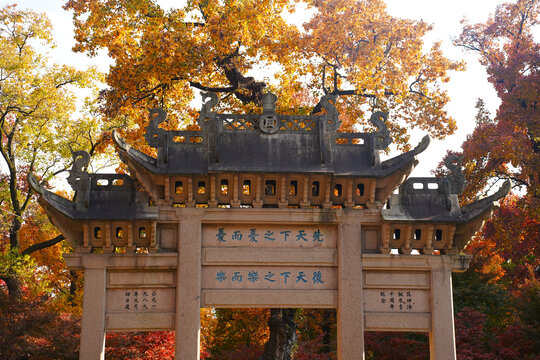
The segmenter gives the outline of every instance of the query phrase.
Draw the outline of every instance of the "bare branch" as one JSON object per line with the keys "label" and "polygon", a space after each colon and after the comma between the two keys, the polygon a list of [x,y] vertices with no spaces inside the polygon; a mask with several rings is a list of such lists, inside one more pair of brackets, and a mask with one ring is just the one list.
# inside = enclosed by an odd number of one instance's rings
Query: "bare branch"
{"label": "bare branch", "polygon": [[38,251],[55,245],[59,243],[65,239],[64,235],[59,235],[55,237],[55,238],[35,244],[27,248],[23,251],[20,253],[23,255],[28,255],[36,251]]}
{"label": "bare branch", "polygon": [[191,86],[198,89],[203,91],[220,92],[232,92],[239,88],[237,86],[221,87],[217,87],[205,86],[199,83],[200,82],[189,81],[190,86]]}
{"label": "bare branch", "polygon": [[63,86],[77,82],[77,80],[75,79],[70,79],[68,80],[67,80],[58,84],[55,86],[57,89]]}

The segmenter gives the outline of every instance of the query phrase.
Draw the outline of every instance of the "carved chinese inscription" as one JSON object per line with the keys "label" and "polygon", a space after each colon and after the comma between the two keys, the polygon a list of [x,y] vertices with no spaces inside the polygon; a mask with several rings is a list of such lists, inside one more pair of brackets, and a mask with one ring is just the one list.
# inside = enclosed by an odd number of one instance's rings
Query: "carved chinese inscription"
{"label": "carved chinese inscription", "polygon": [[251,266],[209,266],[203,268],[202,278],[203,280],[203,288],[212,289],[310,289],[335,289],[337,285],[335,268],[329,267],[288,267]]}
{"label": "carved chinese inscription", "polygon": [[146,288],[129,288],[125,289],[109,289],[107,292],[107,312],[126,312],[130,313],[164,311],[174,311],[174,289]]}
{"label": "carved chinese inscription", "polygon": [[255,247],[319,247],[332,248],[336,246],[336,232],[335,228],[328,226],[293,226],[287,227],[279,226],[263,225],[259,226],[255,225],[250,226],[242,225],[228,225],[224,226],[208,226],[203,229],[203,246],[210,247],[234,247],[238,246]]}
{"label": "carved chinese inscription", "polygon": [[415,303],[412,296],[411,291],[380,291],[379,294],[381,304],[387,304],[389,310],[409,311],[413,310]]}
{"label": "carved chinese inscription", "polygon": [[125,303],[124,310],[139,311],[157,310],[158,306],[158,292],[156,289],[148,290],[144,289],[140,290],[135,289],[131,290],[124,290]]}
{"label": "carved chinese inscription", "polygon": [[430,313],[430,291],[429,274],[425,272],[370,271],[364,272],[364,308],[366,312],[379,313]]}

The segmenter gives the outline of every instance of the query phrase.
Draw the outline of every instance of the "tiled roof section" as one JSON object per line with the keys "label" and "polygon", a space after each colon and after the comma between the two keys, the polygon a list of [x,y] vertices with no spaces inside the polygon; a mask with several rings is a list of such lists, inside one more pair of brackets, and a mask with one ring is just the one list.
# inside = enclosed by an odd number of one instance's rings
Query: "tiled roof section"
{"label": "tiled roof section", "polygon": [[75,200],[71,201],[64,198],[43,188],[33,176],[29,176],[29,182],[33,190],[40,195],[41,200],[46,202],[68,218],[74,220],[97,219],[115,219],[119,220],[136,219],[157,219],[157,209],[149,205],[149,198],[146,192],[139,190],[131,177],[124,174],[90,174],[83,170],[89,160],[88,153],[79,151],[74,153],[74,165],[67,180],[75,191]]}
{"label": "tiled roof section", "polygon": [[[467,223],[493,207],[493,203],[507,194],[511,186],[510,182],[506,182],[495,194],[460,208],[458,197],[465,187],[464,176],[461,172],[460,159],[451,155],[445,161],[446,165],[450,168],[451,174],[445,177],[410,178],[399,187],[399,194],[395,194],[390,198],[389,207],[382,210],[383,218],[387,221],[414,221],[440,223]],[[458,165],[453,164],[456,161]]]}
{"label": "tiled roof section", "polygon": [[263,99],[263,114],[218,114],[212,110],[218,103],[217,94],[207,93],[203,97],[208,100],[203,105],[198,121],[203,131],[167,131],[160,128],[159,124],[167,119],[163,109],[151,109],[150,114],[150,121],[145,137],[148,144],[157,149],[157,158],[151,157],[130,147],[115,133],[114,140],[122,155],[127,156],[152,173],[168,175],[193,175],[220,172],[313,173],[349,176],[384,177],[413,163],[416,155],[427,147],[429,139],[425,138],[415,150],[381,163],[379,157],[379,151],[387,148],[391,141],[386,124],[387,114],[379,112],[372,115],[371,121],[379,131],[371,133],[337,133],[340,123],[339,114],[332,103],[334,99],[330,96],[326,96],[321,99],[321,106],[327,111],[323,114],[307,115],[281,115],[275,113],[275,94],[266,94]]}

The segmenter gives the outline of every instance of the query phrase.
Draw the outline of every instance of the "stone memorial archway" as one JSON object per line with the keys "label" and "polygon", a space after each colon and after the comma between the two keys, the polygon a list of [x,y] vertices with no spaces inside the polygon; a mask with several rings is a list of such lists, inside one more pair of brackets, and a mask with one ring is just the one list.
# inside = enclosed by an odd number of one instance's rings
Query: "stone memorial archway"
{"label": "stone memorial archway", "polygon": [[385,123],[386,113],[373,113],[372,121],[379,131],[374,133],[337,133],[341,121],[329,95],[320,100],[326,114],[310,115],[276,115],[274,94],[265,94],[262,115],[217,114],[212,110],[219,98],[210,92],[197,120],[203,131],[165,131],[158,126],[167,118],[163,109],[152,109],[145,140],[157,150],[157,157],[151,157],[126,144],[116,132],[113,137],[119,155],[132,175],[90,174],[83,170],[89,156],[76,151],[69,181],[77,195],[73,202],[41,188],[31,175],[29,180],[47,214],[76,250],[64,256],[70,269],[84,271],[85,280],[80,359],[103,359],[106,331],[176,330],[176,359],[191,360],[199,358],[200,307],[280,307],[337,309],[338,358],[344,360],[364,358],[364,331],[413,331],[430,333],[431,359],[455,359],[451,272],[467,270],[469,258],[459,252],[490,215],[494,202],[510,190],[507,182],[496,194],[461,208],[457,198],[464,185],[458,159],[447,159],[451,174],[445,178],[407,178],[417,162],[416,156],[428,147],[428,136],[413,150],[382,162],[378,154],[391,143]]}

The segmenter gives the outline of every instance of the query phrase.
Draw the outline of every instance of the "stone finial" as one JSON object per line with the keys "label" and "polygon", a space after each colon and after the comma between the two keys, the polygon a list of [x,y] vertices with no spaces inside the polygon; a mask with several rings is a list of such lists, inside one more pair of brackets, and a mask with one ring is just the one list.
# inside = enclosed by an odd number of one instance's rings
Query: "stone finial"
{"label": "stone finial", "polygon": [[448,155],[444,160],[446,166],[452,173],[444,178],[444,189],[446,206],[449,211],[453,208],[459,208],[457,196],[462,193],[466,185],[465,181],[465,177],[462,171],[461,165],[462,161],[462,157],[455,155]]}
{"label": "stone finial", "polygon": [[445,178],[448,183],[448,188],[449,192],[455,194],[460,195],[463,191],[466,185],[464,173],[463,175],[462,170],[462,161],[463,157],[451,154],[445,157],[444,161],[445,165],[452,173]]}
{"label": "stone finial", "polygon": [[268,92],[269,93],[265,93],[262,97],[262,101],[263,113],[266,114],[270,113],[275,114],[276,105],[275,104],[277,100],[277,96],[275,94]]}
{"label": "stone finial", "polygon": [[199,115],[197,121],[200,127],[204,129],[208,121],[215,118],[216,114],[212,109],[219,103],[219,98],[217,94],[213,92],[203,92],[201,94],[203,101],[202,108]]}
{"label": "stone finial", "polygon": [[392,140],[390,136],[390,133],[386,124],[388,117],[388,113],[379,111],[372,114],[370,118],[370,122],[377,127],[378,131],[374,134],[375,138],[374,139],[374,150],[383,150],[387,148],[391,144]]}
{"label": "stone finial", "polygon": [[260,130],[264,133],[269,134],[274,134],[279,130],[281,123],[275,113],[277,97],[274,93],[265,93],[262,97],[263,109],[263,113],[260,117],[258,121],[258,126]]}
{"label": "stone finial", "polygon": [[72,150],[73,164],[72,168],[69,172],[69,175],[67,179],[68,182],[74,191],[86,190],[86,188],[89,176],[88,172],[84,168],[89,164],[90,156],[86,151],[80,150],[73,152]]}

